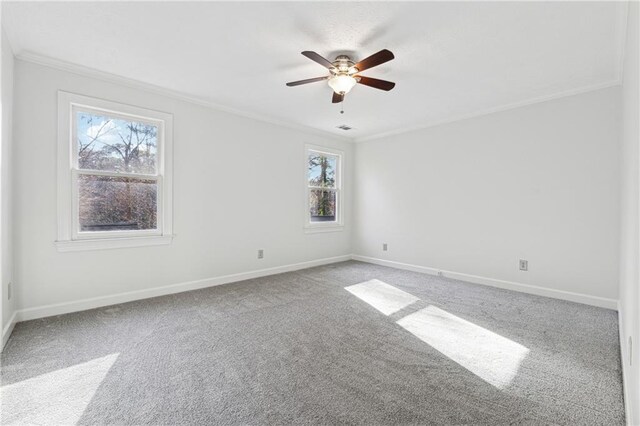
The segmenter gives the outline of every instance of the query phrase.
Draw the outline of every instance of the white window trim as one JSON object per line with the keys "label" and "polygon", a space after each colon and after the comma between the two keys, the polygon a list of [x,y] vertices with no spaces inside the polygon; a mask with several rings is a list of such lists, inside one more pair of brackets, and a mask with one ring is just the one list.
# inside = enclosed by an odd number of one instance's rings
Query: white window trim
{"label": "white window trim", "polygon": [[[304,233],[338,232],[343,230],[344,226],[343,177],[344,152],[342,151],[326,147],[306,144],[304,152],[305,157],[304,178]],[[308,167],[306,166],[310,152],[314,152],[338,157],[338,161],[336,185],[337,217],[335,222],[311,222],[309,212],[309,193],[310,189],[308,183]]]}
{"label": "white window trim", "polygon": [[[59,251],[76,251],[170,244],[173,238],[172,229],[172,141],[173,131],[171,114],[66,92],[58,91],[58,134],[57,189],[58,231],[56,246]],[[78,232],[78,213],[77,200],[78,192],[76,175],[86,173],[76,169],[73,164],[74,152],[77,147],[75,141],[75,130],[72,126],[74,108],[90,111],[101,112],[114,116],[128,119],[135,118],[156,124],[160,134],[158,152],[157,175],[134,175],[138,178],[146,178],[159,181],[157,229],[137,231]],[[114,173],[103,171],[90,171],[89,174],[128,176],[124,173]]]}

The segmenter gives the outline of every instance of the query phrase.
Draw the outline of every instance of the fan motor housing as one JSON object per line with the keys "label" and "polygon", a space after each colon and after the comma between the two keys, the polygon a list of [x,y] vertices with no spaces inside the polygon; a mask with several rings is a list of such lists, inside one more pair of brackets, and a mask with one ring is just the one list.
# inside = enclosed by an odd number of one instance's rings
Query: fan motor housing
{"label": "fan motor housing", "polygon": [[345,74],[350,75],[357,74],[358,70],[355,66],[355,62],[352,61],[349,56],[345,55],[338,55],[333,63],[334,69],[331,70],[332,74],[337,75]]}

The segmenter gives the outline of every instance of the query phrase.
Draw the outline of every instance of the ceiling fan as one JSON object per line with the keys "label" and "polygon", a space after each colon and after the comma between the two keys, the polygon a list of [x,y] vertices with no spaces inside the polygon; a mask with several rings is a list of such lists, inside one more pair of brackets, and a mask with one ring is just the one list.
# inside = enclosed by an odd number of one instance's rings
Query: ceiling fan
{"label": "ceiling fan", "polygon": [[394,59],[394,55],[391,51],[384,49],[356,63],[351,60],[349,56],[343,55],[338,55],[332,63],[314,51],[302,51],[303,55],[325,67],[329,70],[330,75],[286,83],[290,87],[326,80],[334,92],[332,98],[332,103],[339,103],[343,101],[346,94],[358,83],[378,89],[388,91],[394,88],[395,83],[383,80],[362,76],[358,73],[382,64]]}

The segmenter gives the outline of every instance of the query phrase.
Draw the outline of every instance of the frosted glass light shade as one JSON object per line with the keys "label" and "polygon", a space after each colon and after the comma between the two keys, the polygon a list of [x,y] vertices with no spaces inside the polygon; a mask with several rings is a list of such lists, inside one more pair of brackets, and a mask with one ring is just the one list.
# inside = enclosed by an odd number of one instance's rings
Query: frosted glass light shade
{"label": "frosted glass light shade", "polygon": [[329,86],[333,89],[335,93],[340,94],[346,94],[355,86],[357,82],[355,78],[351,76],[342,74],[344,75],[339,75],[331,77],[328,81]]}

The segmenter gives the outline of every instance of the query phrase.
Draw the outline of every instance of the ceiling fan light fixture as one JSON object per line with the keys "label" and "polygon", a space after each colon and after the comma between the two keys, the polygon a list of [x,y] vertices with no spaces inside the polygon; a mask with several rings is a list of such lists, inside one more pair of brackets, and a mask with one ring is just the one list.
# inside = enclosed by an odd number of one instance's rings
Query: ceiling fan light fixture
{"label": "ceiling fan light fixture", "polygon": [[345,74],[340,74],[332,77],[328,79],[328,85],[333,89],[335,93],[340,94],[346,94],[357,84],[357,80],[353,76]]}
{"label": "ceiling fan light fixture", "polygon": [[393,53],[386,48],[356,63],[351,60],[349,56],[345,55],[340,55],[332,62],[313,51],[303,51],[302,55],[325,67],[330,73],[322,77],[310,78],[286,83],[286,86],[291,87],[322,81],[327,81],[329,86],[333,90],[331,101],[334,104],[343,102],[346,94],[357,84],[359,84],[380,90],[389,91],[395,87],[395,83],[388,81],[368,77],[360,75],[360,72],[381,65],[395,58]]}

